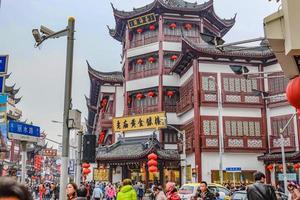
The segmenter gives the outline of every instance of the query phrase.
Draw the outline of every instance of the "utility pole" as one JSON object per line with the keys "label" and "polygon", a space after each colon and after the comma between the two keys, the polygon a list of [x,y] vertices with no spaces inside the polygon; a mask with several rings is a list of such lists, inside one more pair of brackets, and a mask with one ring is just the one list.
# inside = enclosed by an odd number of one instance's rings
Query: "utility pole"
{"label": "utility pole", "polygon": [[66,199],[66,189],[68,178],[67,179],[68,175],[69,141],[69,129],[68,124],[69,116],[69,112],[71,109],[71,104],[72,82],[73,60],[74,33],[75,25],[75,18],[71,17],[68,19],[68,23],[67,48],[66,66],[65,83],[65,89],[64,104],[63,123],[63,127],[62,150],[61,165],[60,188],[60,192],[59,199]]}
{"label": "utility pole", "polygon": [[22,159],[21,174],[21,183],[25,184],[26,167],[26,159],[27,155],[25,154],[27,154],[26,150],[27,142],[25,141],[21,141],[22,155]]}
{"label": "utility pole", "polygon": [[83,131],[81,130],[79,130],[77,134],[78,140],[77,148],[77,152],[76,169],[76,176],[75,183],[78,185],[80,185],[81,179],[81,160],[82,144],[82,137]]}

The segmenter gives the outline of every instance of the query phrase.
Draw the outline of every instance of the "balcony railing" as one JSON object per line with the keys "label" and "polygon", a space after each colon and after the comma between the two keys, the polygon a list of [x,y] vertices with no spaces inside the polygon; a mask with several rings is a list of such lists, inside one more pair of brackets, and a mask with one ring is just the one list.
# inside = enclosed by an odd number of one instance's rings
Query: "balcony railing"
{"label": "balcony railing", "polygon": [[[180,42],[182,37],[181,35],[164,35],[164,39],[165,41],[174,42]],[[200,37],[192,36],[186,36],[188,39],[195,43],[200,43]]]}
{"label": "balcony railing", "polygon": [[231,92],[222,92],[222,98],[224,103],[233,104],[247,104],[258,105],[262,105],[263,102],[261,97],[253,95],[254,94],[249,93],[245,93],[239,92],[241,93]]}
{"label": "balcony railing", "polygon": [[224,146],[225,150],[228,149],[246,149],[261,150],[265,150],[266,146],[265,145],[265,137],[259,136],[225,136],[224,141]]}
{"label": "balcony railing", "polygon": [[144,114],[147,113],[153,113],[158,111],[158,106],[156,105],[152,105],[154,106],[150,106],[138,107],[128,108],[128,115]]}
{"label": "balcony railing", "polygon": [[180,114],[189,110],[193,108],[193,97],[191,93],[189,94],[184,96],[177,102],[176,109],[176,113],[179,114]]}
{"label": "balcony railing", "polygon": [[154,37],[144,38],[143,38],[139,40],[135,40],[130,42],[130,48],[132,48],[145,45],[159,41],[158,40],[158,36],[156,35],[152,36]]}
{"label": "balcony railing", "polygon": [[[280,136],[275,136],[271,135],[270,138],[270,147],[271,151],[278,152],[276,151],[280,151],[281,145],[281,141]],[[294,151],[295,149],[295,137],[296,136],[292,135],[288,137],[284,137],[284,142],[285,150],[288,151]]]}
{"label": "balcony railing", "polygon": [[159,73],[159,69],[157,68],[153,69],[147,70],[144,71],[134,72],[129,72],[129,80],[131,80],[143,78],[152,76],[160,74]]}
{"label": "balcony railing", "polygon": [[217,135],[202,135],[201,138],[202,138],[201,141],[201,145],[202,143],[201,147],[204,149],[218,149],[219,147],[219,136]]}

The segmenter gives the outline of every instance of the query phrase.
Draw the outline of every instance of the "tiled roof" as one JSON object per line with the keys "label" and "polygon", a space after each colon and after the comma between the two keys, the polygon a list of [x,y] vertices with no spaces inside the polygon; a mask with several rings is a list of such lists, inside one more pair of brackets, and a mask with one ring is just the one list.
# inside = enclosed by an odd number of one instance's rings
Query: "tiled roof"
{"label": "tiled roof", "polygon": [[124,79],[123,77],[123,73],[121,71],[105,72],[101,72],[96,70],[92,68],[88,62],[87,60],[88,70],[88,72],[90,76],[95,78],[102,82],[107,83],[115,83],[122,84]]}
{"label": "tiled roof", "polygon": [[177,150],[166,150],[162,148],[160,144],[155,138],[150,137],[144,138],[146,137],[140,137],[138,138],[123,138],[119,139],[119,141],[112,145],[108,147],[102,147],[98,148],[96,160],[99,162],[103,161],[104,162],[132,162],[132,160],[136,161],[138,159],[146,159],[148,154],[153,153],[157,153],[158,159],[179,161],[179,155]]}
{"label": "tiled roof", "polygon": [[[259,156],[258,155],[258,160],[267,162],[270,161],[281,161],[282,157],[282,154],[280,153],[268,153],[270,154],[266,154]],[[300,161],[300,152],[286,152],[285,154],[286,160],[295,160]]]}

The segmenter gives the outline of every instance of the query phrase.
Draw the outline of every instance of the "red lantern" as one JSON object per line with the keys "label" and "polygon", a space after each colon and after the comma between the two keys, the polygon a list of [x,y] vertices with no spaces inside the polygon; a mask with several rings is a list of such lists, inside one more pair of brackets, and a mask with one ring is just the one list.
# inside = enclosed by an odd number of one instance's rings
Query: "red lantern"
{"label": "red lantern", "polygon": [[108,104],[107,103],[108,100],[106,98],[101,101],[101,106],[104,107]]}
{"label": "red lantern", "polygon": [[267,167],[268,170],[271,171],[272,171],[274,167],[273,166],[272,164],[269,164]]}
{"label": "red lantern", "polygon": [[82,166],[82,168],[89,168],[90,166],[90,164],[88,163],[83,163]]}
{"label": "red lantern", "polygon": [[135,31],[138,31],[136,32],[140,34],[144,31],[143,30],[142,28],[139,28]]}
{"label": "red lantern", "polygon": [[156,94],[152,91],[148,92],[148,94],[149,97],[154,97],[155,95]]}
{"label": "red lantern", "polygon": [[294,170],[298,170],[300,168],[300,164],[298,163],[297,163],[293,165]]}
{"label": "red lantern", "polygon": [[176,29],[177,25],[175,23],[171,23],[169,26],[169,28],[173,30]]}
{"label": "red lantern", "polygon": [[148,159],[151,160],[157,160],[157,155],[153,153],[152,153],[148,155]]}
{"label": "red lantern", "polygon": [[103,144],[105,137],[105,131],[101,131],[99,135],[98,142],[98,144]]}
{"label": "red lantern", "polygon": [[149,28],[149,30],[154,31],[156,29],[155,25],[150,25]]}
{"label": "red lantern", "polygon": [[138,93],[136,96],[137,99],[140,100],[142,99],[144,95],[142,93]]}
{"label": "red lantern", "polygon": [[152,159],[153,160],[149,160],[147,164],[148,164],[149,168],[151,166],[157,166],[158,164],[158,162],[157,161]]}
{"label": "red lantern", "polygon": [[155,166],[150,166],[148,169],[149,172],[154,173],[158,171],[157,167]]}
{"label": "red lantern", "polygon": [[192,25],[188,23],[189,24],[185,24],[185,26],[184,26],[186,30],[191,30],[192,29]]}
{"label": "red lantern", "polygon": [[167,91],[167,96],[170,98],[174,96],[174,91]]}
{"label": "red lantern", "polygon": [[90,173],[92,171],[90,169],[86,168],[83,169],[83,174],[86,175]]}
{"label": "red lantern", "polygon": [[157,60],[153,57],[149,57],[148,60],[150,63],[153,63]]}
{"label": "red lantern", "polygon": [[171,58],[172,61],[176,61],[178,57],[177,55],[172,55]]}
{"label": "red lantern", "polygon": [[143,64],[143,59],[139,59],[135,62],[140,65]]}
{"label": "red lantern", "polygon": [[289,81],[289,82],[286,89],[286,93],[287,99],[291,105],[295,107],[296,109],[300,109],[300,76],[299,76],[295,78]]}

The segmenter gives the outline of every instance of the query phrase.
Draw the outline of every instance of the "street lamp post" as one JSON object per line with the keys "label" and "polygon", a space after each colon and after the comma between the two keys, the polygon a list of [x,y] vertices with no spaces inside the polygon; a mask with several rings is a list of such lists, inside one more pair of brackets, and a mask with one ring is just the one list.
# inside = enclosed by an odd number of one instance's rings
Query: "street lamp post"
{"label": "street lamp post", "polygon": [[63,123],[63,129],[62,148],[61,167],[60,190],[59,199],[66,199],[66,188],[68,179],[65,177],[68,177],[68,168],[69,146],[69,129],[68,124],[69,116],[69,112],[71,108],[72,77],[73,67],[73,52],[74,42],[75,22],[75,18],[71,17],[68,20],[68,24],[67,28],[58,32],[51,31],[49,28],[41,27],[41,32],[45,34],[42,38],[36,28],[32,30],[33,35],[36,41],[36,46],[38,46],[44,41],[49,38],[55,38],[67,35],[67,48],[66,63],[65,86],[64,102]]}
{"label": "street lamp post", "polygon": [[218,123],[219,141],[219,169],[220,183],[223,184],[223,147],[223,121],[221,109],[222,109],[222,94],[221,87],[219,87],[218,83],[221,83],[221,75],[219,72],[217,75],[217,80],[215,80],[215,77],[210,76],[209,79],[211,79],[214,81],[217,88],[217,93],[218,111]]}

